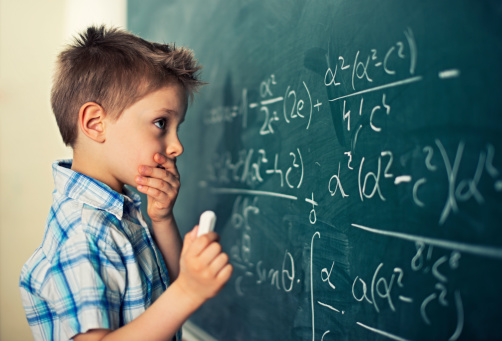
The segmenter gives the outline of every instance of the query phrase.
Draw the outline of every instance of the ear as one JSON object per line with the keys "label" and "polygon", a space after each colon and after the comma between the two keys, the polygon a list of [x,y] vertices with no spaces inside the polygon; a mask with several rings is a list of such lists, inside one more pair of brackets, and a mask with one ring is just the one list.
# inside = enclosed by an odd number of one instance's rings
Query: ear
{"label": "ear", "polygon": [[83,134],[95,141],[99,143],[105,142],[105,118],[106,114],[103,108],[98,104],[94,102],[88,102],[81,106],[79,113],[79,127]]}

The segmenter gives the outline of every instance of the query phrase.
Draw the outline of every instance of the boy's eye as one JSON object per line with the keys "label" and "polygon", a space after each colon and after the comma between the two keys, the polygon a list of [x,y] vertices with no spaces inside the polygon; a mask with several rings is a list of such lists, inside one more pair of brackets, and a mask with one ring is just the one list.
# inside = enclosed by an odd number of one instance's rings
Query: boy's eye
{"label": "boy's eye", "polygon": [[160,129],[165,129],[166,123],[164,119],[160,119],[162,120],[159,120],[153,123]]}

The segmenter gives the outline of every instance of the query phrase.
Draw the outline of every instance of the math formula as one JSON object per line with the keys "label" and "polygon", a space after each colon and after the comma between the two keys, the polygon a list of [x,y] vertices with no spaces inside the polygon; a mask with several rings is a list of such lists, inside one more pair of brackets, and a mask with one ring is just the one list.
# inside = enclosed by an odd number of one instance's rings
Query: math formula
{"label": "math formula", "polygon": [[[501,153],[495,136],[446,125],[443,116],[455,118],[456,113],[426,110],[420,105],[437,97],[433,94],[421,96],[433,83],[439,88],[462,83],[462,70],[456,65],[422,67],[420,63],[421,41],[417,41],[413,29],[406,26],[396,37],[372,48],[345,47],[336,51],[331,47],[314,57],[324,63],[316,74],[289,82],[280,71],[268,73],[256,83],[240,88],[231,104],[208,108],[203,117],[204,128],[224,127],[241,133],[234,144],[209,155],[201,187],[232,202],[232,210],[228,225],[234,237],[229,255],[236,270],[231,287],[238,297],[253,296],[256,291],[269,292],[275,297],[301,296],[300,302],[309,302],[300,309],[309,318],[309,340],[334,340],[344,324],[357,331],[356,335],[395,340],[433,339],[442,340],[460,340],[466,327],[472,300],[464,278],[474,262],[493,262],[502,266],[502,246],[483,242],[479,236],[483,227],[479,220],[493,221],[502,219],[495,203],[502,199]],[[419,331],[408,330],[386,322],[393,320],[413,324]],[[288,208],[271,226],[275,205]],[[264,242],[271,247],[260,252]]]}

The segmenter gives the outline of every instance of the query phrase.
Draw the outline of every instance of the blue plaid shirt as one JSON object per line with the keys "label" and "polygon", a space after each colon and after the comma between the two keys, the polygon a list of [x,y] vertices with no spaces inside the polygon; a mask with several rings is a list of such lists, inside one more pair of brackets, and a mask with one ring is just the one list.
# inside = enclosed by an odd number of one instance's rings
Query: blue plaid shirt
{"label": "blue plaid shirt", "polygon": [[23,267],[20,278],[21,295],[27,319],[36,340],[67,340],[80,333],[97,328],[117,329],[133,320],[148,308],[165,290],[169,283],[166,267],[161,254],[154,242],[150,231],[141,214],[139,196],[125,187],[123,195],[112,190],[103,183],[71,170],[71,159],[53,163],[55,188],[52,206],[47,221],[45,235],[42,243]]}

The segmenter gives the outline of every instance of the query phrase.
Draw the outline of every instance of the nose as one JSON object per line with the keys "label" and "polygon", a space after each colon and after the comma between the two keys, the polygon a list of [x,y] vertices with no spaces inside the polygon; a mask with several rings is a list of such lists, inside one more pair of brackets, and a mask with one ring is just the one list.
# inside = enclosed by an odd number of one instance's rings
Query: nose
{"label": "nose", "polygon": [[174,158],[179,156],[183,153],[184,149],[177,135],[178,134],[172,134],[174,135],[170,137],[167,142],[166,149],[166,154],[168,157],[172,157]]}

